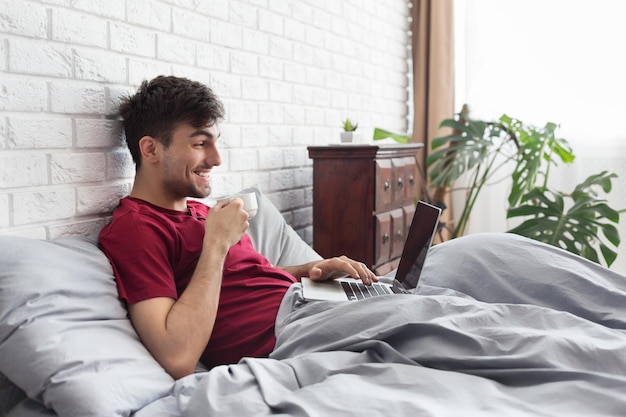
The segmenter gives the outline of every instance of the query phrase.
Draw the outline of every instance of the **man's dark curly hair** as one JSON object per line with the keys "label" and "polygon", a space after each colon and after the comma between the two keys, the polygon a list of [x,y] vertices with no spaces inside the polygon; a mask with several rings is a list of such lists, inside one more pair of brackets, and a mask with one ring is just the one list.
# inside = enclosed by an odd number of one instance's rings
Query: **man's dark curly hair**
{"label": "man's dark curly hair", "polygon": [[169,76],[159,76],[150,81],[144,81],[134,95],[126,97],[119,106],[119,113],[123,119],[127,145],[138,170],[141,164],[141,157],[139,149],[139,140],[144,136],[151,136],[157,139],[167,148],[171,143],[173,131],[182,123],[188,123],[197,128],[213,125],[224,117],[224,108],[222,103],[210,88],[201,83],[184,78]]}

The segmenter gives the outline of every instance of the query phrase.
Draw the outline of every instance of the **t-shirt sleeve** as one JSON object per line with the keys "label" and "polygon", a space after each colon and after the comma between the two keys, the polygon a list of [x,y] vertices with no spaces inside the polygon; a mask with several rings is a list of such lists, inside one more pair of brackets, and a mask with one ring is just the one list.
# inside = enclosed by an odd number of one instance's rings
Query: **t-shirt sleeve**
{"label": "t-shirt sleeve", "polygon": [[162,297],[177,298],[177,293],[174,275],[170,261],[174,255],[173,251],[175,234],[167,230],[159,219],[152,219],[135,212],[129,212],[114,219],[100,234],[100,245],[112,264],[120,298],[131,304],[151,298]]}

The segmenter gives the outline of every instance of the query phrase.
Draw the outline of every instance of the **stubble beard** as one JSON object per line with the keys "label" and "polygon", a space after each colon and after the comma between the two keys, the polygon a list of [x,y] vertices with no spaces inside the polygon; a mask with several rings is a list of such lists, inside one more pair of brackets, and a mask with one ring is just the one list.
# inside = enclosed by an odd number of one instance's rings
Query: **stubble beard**
{"label": "stubble beard", "polygon": [[166,177],[163,181],[163,190],[173,198],[178,199],[190,197],[193,198],[207,198],[211,193],[211,181],[209,180],[205,187],[199,186],[189,179],[175,178],[170,178]]}
{"label": "stubble beard", "polygon": [[170,161],[166,161],[165,166],[165,177],[163,181],[163,190],[173,198],[176,199],[189,198],[205,198],[209,196],[211,192],[211,183],[210,178],[205,187],[198,186],[193,180],[193,173],[191,178],[183,178],[173,175],[177,170],[178,166]]}
{"label": "stubble beard", "polygon": [[210,181],[205,187],[202,187],[179,180],[169,180],[165,179],[163,183],[163,189],[175,199],[185,198],[189,197],[194,198],[205,198],[210,195],[212,190]]}

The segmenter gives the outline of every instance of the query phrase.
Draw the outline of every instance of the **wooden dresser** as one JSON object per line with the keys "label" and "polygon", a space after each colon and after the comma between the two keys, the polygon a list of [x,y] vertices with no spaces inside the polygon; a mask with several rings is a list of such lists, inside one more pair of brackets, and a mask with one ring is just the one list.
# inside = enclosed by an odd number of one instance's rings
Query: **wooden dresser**
{"label": "wooden dresser", "polygon": [[422,148],[423,144],[393,145],[337,145],[308,147],[309,157],[313,159],[313,248],[324,257],[345,255],[365,263],[377,274],[382,275],[397,267],[409,226],[422,189],[416,163],[417,152]]}

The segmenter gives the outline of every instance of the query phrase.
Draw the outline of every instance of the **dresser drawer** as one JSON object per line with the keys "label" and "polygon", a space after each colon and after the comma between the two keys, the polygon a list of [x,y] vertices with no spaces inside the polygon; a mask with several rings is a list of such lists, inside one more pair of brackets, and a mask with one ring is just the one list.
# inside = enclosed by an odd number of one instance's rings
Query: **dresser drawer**
{"label": "dresser drawer", "polygon": [[387,261],[390,259],[391,249],[391,217],[389,212],[385,212],[376,215],[374,219],[375,227],[374,244],[375,248],[374,265],[378,265]]}
{"label": "dresser drawer", "polygon": [[392,207],[393,199],[393,193],[394,189],[393,184],[394,179],[392,167],[392,163],[390,159],[375,160],[376,171],[375,210],[378,211],[385,211]]}
{"label": "dresser drawer", "polygon": [[376,212],[385,211],[400,207],[411,202],[415,203],[414,199],[417,192],[416,186],[417,170],[417,166],[414,157],[399,157],[386,159],[376,160],[376,192],[375,196],[376,204]]}
{"label": "dresser drawer", "polygon": [[416,159],[413,157],[404,157],[402,166],[403,176],[403,204],[411,204],[415,205],[417,202],[416,197],[420,195],[418,188],[418,173]]}
{"label": "dresser drawer", "polygon": [[392,165],[393,189],[392,204],[390,208],[402,207],[403,205],[417,202],[413,200],[417,194],[416,184],[417,172],[417,166],[415,158],[407,157],[403,157],[401,158],[393,158],[391,161]]}
{"label": "dresser drawer", "polygon": [[408,235],[408,231],[409,231],[414,214],[416,209],[416,205],[412,203],[408,204],[403,207],[404,221],[404,232],[405,240]]}
{"label": "dresser drawer", "polygon": [[401,256],[411,223],[416,208],[414,204],[408,204],[406,206],[386,212],[377,214],[375,217],[376,230],[375,241],[375,265],[381,265]]}
{"label": "dresser drawer", "polygon": [[391,240],[390,255],[389,259],[396,258],[401,256],[405,240],[405,225],[404,212],[402,208],[398,208],[389,212],[391,220]]}

